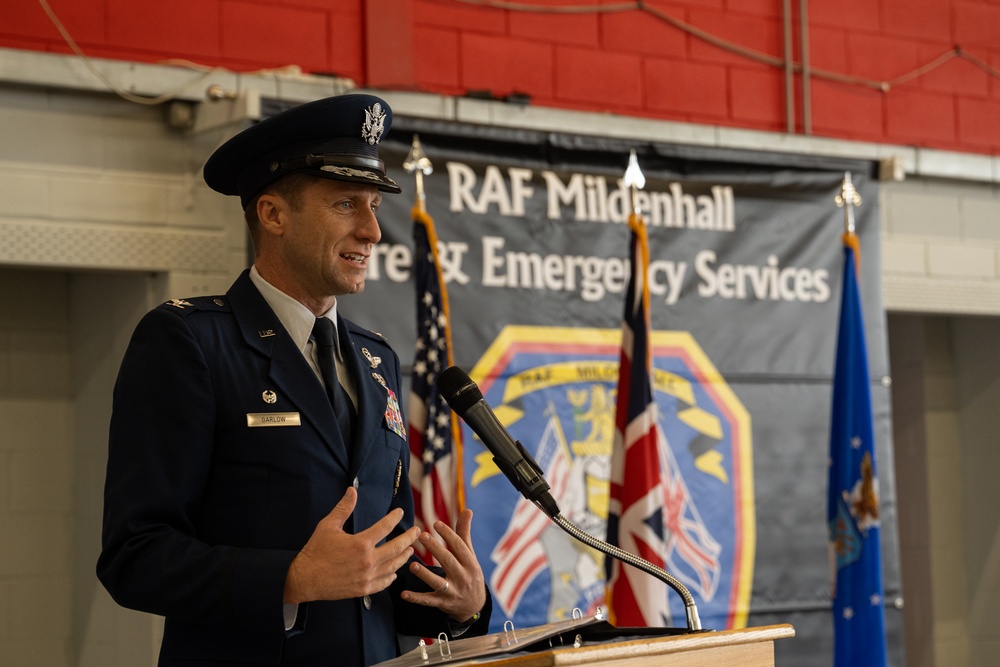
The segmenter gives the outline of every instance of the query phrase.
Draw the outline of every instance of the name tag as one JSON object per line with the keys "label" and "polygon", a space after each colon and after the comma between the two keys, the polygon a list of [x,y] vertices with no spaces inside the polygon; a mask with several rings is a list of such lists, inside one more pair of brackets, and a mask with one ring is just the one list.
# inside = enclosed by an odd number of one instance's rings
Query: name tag
{"label": "name tag", "polygon": [[301,426],[300,415],[298,412],[277,412],[275,413],[247,413],[247,427],[293,426]]}

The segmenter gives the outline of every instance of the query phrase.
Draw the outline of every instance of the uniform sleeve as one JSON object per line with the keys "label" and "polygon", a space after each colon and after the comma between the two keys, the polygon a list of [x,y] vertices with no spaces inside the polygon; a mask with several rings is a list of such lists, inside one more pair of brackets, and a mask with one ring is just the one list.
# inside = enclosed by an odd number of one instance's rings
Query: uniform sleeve
{"label": "uniform sleeve", "polygon": [[277,642],[284,636],[283,607],[284,579],[296,551],[253,549],[207,544],[198,537],[197,521],[213,460],[216,399],[205,354],[185,317],[161,307],[145,316],[136,329],[122,363],[114,392],[104,502],[102,549],[97,565],[98,577],[116,601],[126,607],[205,625],[273,633]]}

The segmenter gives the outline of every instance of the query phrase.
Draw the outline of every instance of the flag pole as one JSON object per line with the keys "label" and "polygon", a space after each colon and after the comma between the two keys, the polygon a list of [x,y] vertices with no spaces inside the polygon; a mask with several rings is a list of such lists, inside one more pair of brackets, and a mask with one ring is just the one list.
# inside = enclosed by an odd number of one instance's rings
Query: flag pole
{"label": "flag pole", "polygon": [[880,536],[880,511],[875,434],[861,297],[858,283],[860,244],[855,230],[854,207],[862,203],[847,172],[844,178],[841,191],[835,198],[837,205],[845,209],[843,241],[844,270],[833,377],[827,503],[828,538],[831,570],[831,597],[834,627],[834,667],[884,667],[888,664],[884,612],[884,589],[881,565]]}
{"label": "flag pole", "polygon": [[[436,379],[442,369],[453,365],[450,306],[441,265],[434,222],[427,211],[424,178],[433,172],[433,165],[423,149],[418,135],[414,133],[409,153],[403,163],[404,170],[415,175],[416,197],[411,211],[418,256],[414,258],[418,305],[418,338],[414,369],[415,382],[419,378],[421,390],[411,392],[411,419],[417,411],[425,411],[429,423],[423,424],[423,432],[417,434],[410,428],[411,450],[411,485],[415,493],[417,519],[429,528],[437,518],[454,527],[458,515],[465,507],[462,435],[458,419],[447,407],[436,386]],[[413,480],[421,470],[426,472],[426,457],[441,462],[445,450],[450,451],[451,473],[444,476],[440,470]],[[422,441],[437,428],[438,415],[446,411],[448,415],[447,438],[434,438],[439,444]],[[430,347],[437,347],[443,358],[432,358]],[[435,342],[431,330],[440,338]],[[427,326],[421,326],[421,320],[426,320]],[[442,447],[441,441],[451,443]],[[443,339],[443,351],[439,344]]]}
{"label": "flag pole", "polygon": [[638,203],[638,190],[643,188],[645,184],[645,178],[639,166],[635,149],[631,149],[628,164],[623,179],[623,184],[630,189],[631,203],[633,214],[637,216],[641,215],[640,209]]}
{"label": "flag pole", "polygon": [[[649,300],[648,284],[645,273],[649,264],[648,240],[638,201],[638,190],[645,186],[645,178],[639,166],[634,148],[630,153],[627,168],[623,178],[623,184],[630,189],[632,210],[628,222],[632,235],[634,247],[638,252],[633,255],[633,273],[629,282],[629,292],[641,300],[642,316],[635,320],[643,330],[635,333],[632,340],[641,341],[641,345],[648,346]],[[629,553],[617,547],[618,532],[609,528],[607,540],[596,544],[577,534],[578,530],[559,515],[553,519],[566,531],[609,556],[651,575],[671,588],[680,595],[684,603],[687,626],[690,631],[694,632],[703,630],[694,598],[690,591],[675,577],[658,565]],[[646,367],[636,371],[634,377],[642,376],[648,378],[650,359],[647,349],[635,354]],[[616,612],[609,591],[608,598],[609,610],[612,614],[612,623],[616,622]],[[621,501],[621,497],[609,491],[610,501]],[[624,413],[620,403],[617,413],[616,422]],[[612,461],[612,479],[614,479],[616,463]],[[641,285],[641,295],[639,295],[635,285]],[[625,429],[617,425],[615,429],[624,433]],[[607,583],[612,585],[610,574]],[[656,445],[658,441],[653,439],[652,444]],[[619,392],[619,403],[623,396]],[[626,311],[626,320],[630,319]],[[627,301],[626,310],[630,308]],[[612,572],[609,566],[607,572]]]}
{"label": "flag pole", "polygon": [[844,209],[844,233],[842,237],[842,242],[845,247],[851,247],[854,252],[854,263],[856,272],[860,272],[860,244],[856,234],[854,207],[861,205],[862,199],[853,184],[850,172],[845,172],[841,191],[835,198],[836,205]]}
{"label": "flag pole", "polygon": [[411,149],[403,164],[404,170],[415,175],[416,200],[415,205],[421,212],[426,212],[426,197],[423,179],[425,175],[430,175],[433,171],[433,167],[431,162],[423,150],[418,135],[414,133],[412,141]]}
{"label": "flag pole", "polygon": [[862,201],[861,197],[853,185],[850,172],[845,172],[841,193],[835,197],[835,201],[838,207],[844,208],[845,212],[845,234],[855,234],[854,206],[861,206]]}
{"label": "flag pole", "polygon": [[[645,187],[645,178],[638,163],[635,149],[631,149],[628,164],[623,179],[623,184],[629,188],[632,210],[628,220],[629,227],[638,239],[641,253],[641,265],[644,271],[648,271],[649,261],[648,237],[645,223],[638,202],[638,190]],[[642,302],[645,313],[645,322],[649,322],[649,309],[650,297],[647,277],[644,274],[641,278],[643,295]],[[651,361],[648,356],[647,362]]]}

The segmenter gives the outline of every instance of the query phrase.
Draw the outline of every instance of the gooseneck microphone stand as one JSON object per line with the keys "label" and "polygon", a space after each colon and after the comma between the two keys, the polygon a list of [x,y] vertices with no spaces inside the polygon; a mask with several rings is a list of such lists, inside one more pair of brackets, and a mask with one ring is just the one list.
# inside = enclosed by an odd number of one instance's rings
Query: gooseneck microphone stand
{"label": "gooseneck microphone stand", "polygon": [[685,607],[687,626],[691,632],[702,631],[699,615],[695,601],[689,590],[675,577],[662,568],[654,564],[595,537],[587,533],[566,519],[560,514],[550,517],[553,522],[574,538],[595,549],[626,564],[634,567],[656,578],[669,586],[682,597]]}

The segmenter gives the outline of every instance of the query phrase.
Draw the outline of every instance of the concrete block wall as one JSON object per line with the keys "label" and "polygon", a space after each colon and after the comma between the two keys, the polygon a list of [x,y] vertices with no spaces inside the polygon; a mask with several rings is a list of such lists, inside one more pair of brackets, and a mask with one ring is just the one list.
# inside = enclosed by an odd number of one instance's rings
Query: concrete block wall
{"label": "concrete block wall", "polygon": [[883,183],[880,194],[883,225],[882,266],[885,306],[888,311],[958,313],[1000,315],[1000,186],[987,183],[963,183],[949,180],[912,178],[902,182]]}
{"label": "concrete block wall", "polygon": [[[251,0],[106,0],[97,11],[92,3],[57,3],[53,9],[86,53],[95,57],[144,62],[194,62],[199,67],[220,66],[243,72],[277,69],[346,77],[365,87],[459,96],[484,89],[500,99],[515,92],[528,94],[536,105],[782,132],[787,128],[784,19],[781,2],[754,0],[676,0],[652,3],[581,2],[593,11],[558,12],[574,3],[556,2],[492,3],[475,0]],[[810,75],[808,121],[813,133],[823,136],[993,154],[1000,148],[1000,80],[997,76],[1000,6],[989,0],[815,0],[806,6],[806,29],[799,24],[799,2],[789,18],[792,58],[800,64],[803,42],[808,46]],[[66,53],[71,51],[36,0],[9,0],[0,6],[0,47]],[[806,102],[802,77],[794,77],[794,131],[806,133]],[[908,76],[958,47],[972,58],[954,57],[912,79]],[[519,11],[518,4],[551,11]]]}
{"label": "concrete block wall", "polygon": [[[362,75],[362,50],[359,43],[345,59],[343,41],[364,32],[362,20],[362,0],[299,0],[222,2],[218,0],[180,0],[170,3],[121,0],[109,0],[98,5],[85,3],[52,4],[52,8],[73,37],[90,56],[144,62],[156,62],[172,59],[209,65],[222,64],[240,70],[294,66],[308,71],[331,72],[334,66],[343,75],[357,77]],[[66,53],[70,50],[38,2],[31,0],[8,0],[0,9],[0,41],[5,46]]]}
{"label": "concrete block wall", "polygon": [[0,315],[0,421],[4,426],[0,442],[0,533],[6,537],[0,541],[0,664],[30,667],[92,666],[129,667],[155,663],[161,622],[156,618],[119,608],[99,584],[93,572],[100,547],[102,498],[111,387],[131,331],[140,316],[159,301],[166,280],[149,273],[78,273],[20,268],[0,268],[0,290],[5,296]]}
{"label": "concrete block wall", "polygon": [[[0,422],[4,425],[0,439],[0,535],[5,536],[0,542],[0,664],[66,665],[73,622],[71,605],[73,536],[72,511],[74,476],[72,435],[74,430],[68,321],[68,278],[65,274],[1,270],[0,285],[4,298],[0,313]],[[24,663],[18,657],[31,657]]]}
{"label": "concrete block wall", "polygon": [[145,107],[100,96],[52,96],[37,91],[8,89],[0,103],[0,193],[9,204],[0,214],[0,231],[8,241],[0,246],[0,261],[50,267],[155,270],[178,269],[193,272],[217,272],[230,261],[233,250],[241,254],[245,241],[238,206],[229,207],[202,183],[200,171],[205,158],[226,133],[240,128],[226,128],[188,138],[166,125],[163,107]]}
{"label": "concrete block wall", "polygon": [[1000,458],[995,444],[996,414],[1000,399],[1000,360],[990,352],[1000,338],[1000,318],[909,314],[888,315],[892,378],[895,465],[898,487],[901,551],[904,580],[907,665],[914,667],[958,667],[992,664],[1000,647],[994,628],[1000,593],[1000,489],[994,481]]}
{"label": "concrete block wall", "polygon": [[[995,626],[997,611],[1000,607],[1000,486],[996,482],[995,471],[1000,470],[1000,449],[996,445],[996,415],[1000,400],[1000,357],[993,352],[1000,337],[1000,321],[996,318],[958,318],[951,323],[951,349],[955,360],[956,374],[961,380],[956,387],[959,445],[954,454],[960,482],[957,495],[965,528],[965,556],[962,566],[965,572],[964,609],[970,648],[970,664],[989,664],[1000,654],[1000,641]],[[943,561],[950,570],[954,561]]]}
{"label": "concrete block wall", "polygon": [[72,441],[74,466],[72,551],[73,557],[71,601],[73,620],[68,664],[77,667],[124,667],[155,664],[162,627],[162,619],[120,608],[97,581],[94,571],[100,544],[103,487],[107,457],[107,438],[111,409],[111,392],[120,362],[135,324],[144,313],[161,301],[169,282],[165,274],[88,272],[68,274],[68,323],[72,333],[69,344],[72,374],[74,429]]}
{"label": "concrete block wall", "polygon": [[[546,13],[484,7],[454,0],[415,0],[397,5],[407,8],[385,23],[386,34],[371,29],[366,36],[367,69],[359,84],[421,90],[455,96],[486,89],[499,99],[516,92],[529,94],[536,105],[773,131],[787,129],[786,80],[779,61],[785,56],[781,3],[686,0],[643,7],[605,4],[589,13]],[[798,2],[790,18],[793,59],[801,63],[802,39],[807,41],[811,69],[808,123],[816,136],[993,153],[1000,144],[1000,123],[996,122],[1000,93],[1000,80],[987,71],[998,56],[995,36],[1000,28],[1000,8],[969,0],[807,2],[807,35],[800,26]],[[413,35],[413,80],[381,79],[379,54],[401,31]],[[953,58],[910,80],[898,81],[958,46],[987,65],[983,68],[966,59]],[[792,128],[804,133],[807,121],[801,76],[795,78],[793,94],[795,107]],[[726,50],[698,33],[729,43]],[[369,0],[366,7],[387,3]],[[894,82],[884,88],[870,83]]]}
{"label": "concrete block wall", "polygon": [[967,532],[971,527],[962,502],[961,447],[957,394],[956,390],[959,380],[954,360],[949,322],[942,318],[931,318],[924,321],[925,341],[925,413],[927,448],[927,492],[929,511],[926,529],[930,534],[930,554],[933,604],[932,613],[936,665],[970,666],[970,639],[967,623],[966,569],[958,564],[965,562]]}
{"label": "concrete block wall", "polygon": [[168,297],[225,292],[236,273],[247,265],[246,232],[237,201],[213,194],[201,181],[200,168],[215,145],[238,127],[224,127],[202,134],[184,133],[167,125],[163,107],[142,107],[106,95],[56,94],[41,88],[12,88],[0,94],[0,194],[7,203],[0,217],[0,424],[0,567],[0,665],[126,667],[154,664],[162,629],[161,619],[117,607],[93,574],[100,545],[102,498],[112,386],[128,339],[140,316]]}

